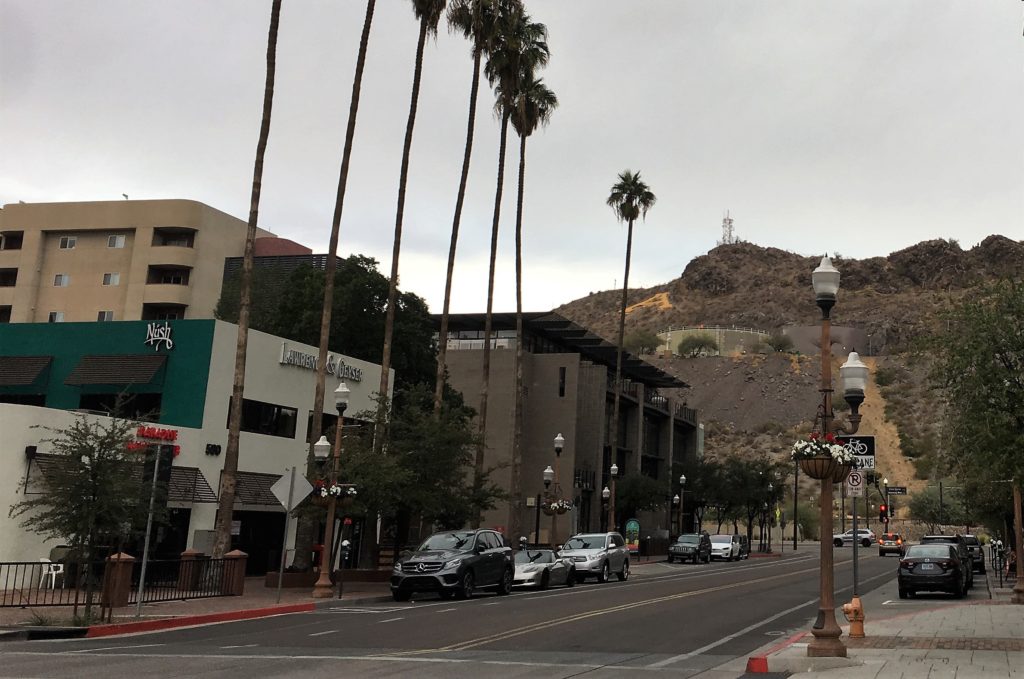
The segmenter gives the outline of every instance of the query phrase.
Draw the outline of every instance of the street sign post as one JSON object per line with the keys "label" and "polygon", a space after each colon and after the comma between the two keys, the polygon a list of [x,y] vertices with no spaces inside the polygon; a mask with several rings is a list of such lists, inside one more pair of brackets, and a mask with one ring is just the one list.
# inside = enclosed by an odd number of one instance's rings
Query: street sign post
{"label": "street sign post", "polygon": [[295,467],[291,467],[288,475],[280,477],[270,488],[271,492],[286,509],[277,587],[277,603],[280,603],[287,550],[286,546],[288,537],[290,512],[314,489],[304,476],[296,477]]}
{"label": "street sign post", "polygon": [[907,488],[902,486],[887,486],[887,492],[891,495],[907,495]]}
{"label": "street sign post", "polygon": [[875,465],[875,437],[871,435],[869,436],[838,436],[837,439],[848,451],[854,455],[857,462],[857,468],[864,469],[874,469]]}
{"label": "street sign post", "polygon": [[853,498],[864,497],[864,476],[861,472],[854,470],[856,471],[851,471],[846,481],[846,492],[847,496]]}

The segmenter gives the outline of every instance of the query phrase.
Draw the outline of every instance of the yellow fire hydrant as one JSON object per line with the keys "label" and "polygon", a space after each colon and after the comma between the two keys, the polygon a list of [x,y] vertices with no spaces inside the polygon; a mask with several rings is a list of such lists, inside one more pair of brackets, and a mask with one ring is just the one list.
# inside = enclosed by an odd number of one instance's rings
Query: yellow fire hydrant
{"label": "yellow fire hydrant", "polygon": [[850,625],[850,629],[849,634],[850,638],[865,638],[864,625],[865,616],[860,598],[855,596],[850,603],[842,605],[842,610]]}

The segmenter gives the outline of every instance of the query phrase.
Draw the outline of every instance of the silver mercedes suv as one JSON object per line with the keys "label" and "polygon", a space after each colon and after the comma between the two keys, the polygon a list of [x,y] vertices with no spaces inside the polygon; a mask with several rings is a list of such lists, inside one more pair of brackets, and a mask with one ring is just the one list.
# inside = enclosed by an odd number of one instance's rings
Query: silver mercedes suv
{"label": "silver mercedes suv", "polygon": [[572,537],[563,546],[559,556],[573,559],[577,581],[581,582],[588,577],[594,577],[601,583],[608,581],[614,572],[620,581],[625,581],[629,576],[629,554],[622,537],[618,532],[579,534]]}

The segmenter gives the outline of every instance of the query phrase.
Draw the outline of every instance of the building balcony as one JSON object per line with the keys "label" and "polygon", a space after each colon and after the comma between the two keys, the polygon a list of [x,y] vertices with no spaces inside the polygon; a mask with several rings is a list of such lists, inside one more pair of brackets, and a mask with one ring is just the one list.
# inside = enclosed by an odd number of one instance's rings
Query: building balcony
{"label": "building balcony", "polygon": [[146,284],[143,294],[143,304],[186,306],[191,303],[191,289],[188,285],[170,284]]}
{"label": "building balcony", "polygon": [[158,246],[154,244],[151,250],[150,259],[155,265],[166,267],[191,268],[195,266],[198,257],[197,250],[191,246],[175,245]]}
{"label": "building balcony", "polygon": [[697,426],[698,421],[697,418],[697,413],[696,409],[691,408],[681,405],[677,405],[675,409],[675,418],[693,426]]}
{"label": "building balcony", "polygon": [[644,401],[646,406],[654,409],[665,415],[669,414],[669,408],[670,408],[668,399],[653,390],[645,390],[644,397]]}

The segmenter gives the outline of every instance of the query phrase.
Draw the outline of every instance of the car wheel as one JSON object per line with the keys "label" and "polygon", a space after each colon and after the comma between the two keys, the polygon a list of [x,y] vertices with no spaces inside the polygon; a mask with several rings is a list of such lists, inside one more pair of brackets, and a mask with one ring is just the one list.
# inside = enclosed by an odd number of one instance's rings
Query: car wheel
{"label": "car wheel", "polygon": [[667,557],[667,563],[671,564],[672,562],[673,564],[673,557],[670,553]]}
{"label": "car wheel", "polygon": [[544,571],[542,575],[539,587],[542,590],[548,590],[550,583],[550,575],[548,571]]}
{"label": "car wheel", "polygon": [[908,592],[906,589],[900,588],[899,591],[899,598],[902,599],[907,599],[908,597]]}
{"label": "car wheel", "polygon": [[607,582],[610,578],[610,569],[607,561],[605,561],[600,572],[597,577],[598,583],[603,583]]}
{"label": "car wheel", "polygon": [[962,583],[958,581],[951,593],[955,598],[959,599],[964,597],[965,593],[965,589]]}
{"label": "car wheel", "polygon": [[393,590],[392,593],[393,599],[398,602],[405,602],[410,600],[412,592],[399,590]]}
{"label": "car wheel", "polygon": [[862,547],[867,548],[871,547],[871,540],[867,538],[863,538],[861,542]]}
{"label": "car wheel", "polygon": [[497,589],[497,594],[501,596],[510,594],[512,590],[513,574],[511,570],[507,569],[506,568]]}
{"label": "car wheel", "polygon": [[834,547],[842,547],[843,543],[841,539],[835,539],[833,542]]}
{"label": "car wheel", "polygon": [[617,575],[619,581],[625,581],[628,579],[630,572],[630,568],[628,559],[623,561],[623,565],[621,571]]}
{"label": "car wheel", "polygon": [[456,594],[459,599],[468,599],[472,598],[474,592],[475,582],[472,571],[467,570],[462,577],[459,588]]}
{"label": "car wheel", "polygon": [[711,561],[711,557],[709,553],[706,557],[705,555],[704,562],[705,564],[709,564]]}
{"label": "car wheel", "polygon": [[452,598],[454,594],[452,590],[444,589],[439,591],[439,595],[442,600],[448,600]]}
{"label": "car wheel", "polygon": [[698,558],[699,559],[698,555],[695,554],[692,558],[692,562],[695,566],[698,562]]}
{"label": "car wheel", "polygon": [[887,554],[881,550],[879,550],[879,557],[883,557]]}
{"label": "car wheel", "polygon": [[573,587],[577,581],[577,577],[574,569],[570,569],[567,577],[566,584],[567,587]]}

